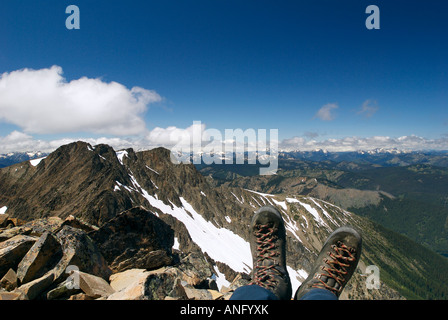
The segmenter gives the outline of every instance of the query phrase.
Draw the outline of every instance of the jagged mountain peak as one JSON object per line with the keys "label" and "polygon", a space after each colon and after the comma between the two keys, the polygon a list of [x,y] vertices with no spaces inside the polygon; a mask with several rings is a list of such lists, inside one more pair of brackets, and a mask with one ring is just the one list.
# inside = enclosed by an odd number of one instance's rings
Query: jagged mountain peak
{"label": "jagged mountain peak", "polygon": [[170,159],[170,151],[163,148],[137,152],[132,149],[116,151],[110,146],[103,144],[93,146],[81,140],[60,147],[44,158],[20,163],[1,169],[0,203],[5,203],[9,213],[25,220],[47,216],[58,216],[64,218],[70,215],[81,216],[90,223],[100,225],[113,217],[120,212],[128,209],[135,205],[145,204],[146,200],[142,195],[158,193],[158,197],[167,203],[172,202],[180,206],[179,196],[193,188],[208,187],[205,180],[192,164],[173,164]]}
{"label": "jagged mountain peak", "polygon": [[[123,203],[117,206],[120,210],[130,206],[131,202],[126,198],[114,197],[113,192],[114,180],[127,181],[128,177],[125,171],[121,168],[112,148],[104,145],[95,148],[84,142],[76,142],[60,147],[43,159],[37,162],[28,161],[1,169],[2,184],[0,186],[2,202],[7,202],[8,213],[25,220],[49,216],[58,216],[65,219],[68,215],[82,216],[90,222],[96,224],[100,221],[109,219],[117,213],[114,209],[115,204]],[[115,198],[113,206],[109,204],[111,198]]]}

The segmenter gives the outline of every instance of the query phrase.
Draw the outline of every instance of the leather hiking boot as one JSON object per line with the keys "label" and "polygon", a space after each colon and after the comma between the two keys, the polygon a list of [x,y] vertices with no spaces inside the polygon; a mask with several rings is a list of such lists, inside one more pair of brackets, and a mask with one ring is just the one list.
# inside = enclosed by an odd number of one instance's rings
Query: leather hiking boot
{"label": "leather hiking boot", "polygon": [[283,220],[280,213],[273,206],[264,206],[254,213],[250,227],[250,244],[253,261],[252,281],[249,285],[257,285],[267,289],[274,293],[280,300],[287,300],[291,299],[292,291],[290,279],[286,267],[286,233]]}
{"label": "leather hiking boot", "polygon": [[360,234],[351,227],[346,226],[339,228],[332,233],[324,244],[313,268],[308,277],[297,290],[293,299],[299,300],[313,288],[317,288],[329,290],[339,298],[343,289],[353,274],[357,266],[361,254],[362,244],[362,239]]}

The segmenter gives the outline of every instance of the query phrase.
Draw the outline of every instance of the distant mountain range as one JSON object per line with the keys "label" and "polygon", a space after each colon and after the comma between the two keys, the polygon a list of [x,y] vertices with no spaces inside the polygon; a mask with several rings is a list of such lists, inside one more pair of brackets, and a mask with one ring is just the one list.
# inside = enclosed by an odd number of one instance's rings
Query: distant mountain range
{"label": "distant mountain range", "polygon": [[[364,151],[364,150],[349,152],[331,152],[320,149],[313,151],[304,151],[294,150],[284,151],[280,150],[278,153],[278,159],[281,160],[295,159],[299,160],[322,161],[345,162],[353,162],[361,164],[374,164],[384,166],[403,166],[415,164],[429,164],[442,167],[448,167],[448,151],[407,151],[394,148],[389,149],[383,148],[376,148],[378,149]],[[6,154],[0,154],[0,168],[21,162],[46,156],[49,153],[31,152],[13,152]],[[193,155],[192,153],[191,158],[194,159],[200,158],[201,155]],[[223,159],[227,156],[223,153],[222,155]]]}
{"label": "distant mountain range", "polygon": [[446,256],[448,255],[448,166],[448,155],[444,152],[400,152],[392,150],[378,150],[370,153],[360,152],[331,153],[320,150],[311,152],[280,153],[277,175],[262,177],[258,175],[256,166],[244,165],[197,165],[201,173],[212,177],[215,184],[229,186],[250,188],[259,192],[280,193],[290,193],[313,196],[328,201],[351,211],[368,217],[395,231],[399,232],[426,246]]}
{"label": "distant mountain range", "polygon": [[430,164],[435,166],[448,167],[448,151],[405,151],[397,149],[386,149],[383,148],[366,151],[361,150],[352,152],[329,152],[324,150],[308,151],[295,151],[279,152],[279,159],[294,159],[316,161],[352,162],[385,166],[403,166],[415,164]]}
{"label": "distant mountain range", "polygon": [[39,158],[48,155],[48,153],[36,152],[11,152],[13,153],[4,154],[0,154],[0,168],[5,167],[18,163],[25,161]]}
{"label": "distant mountain range", "polygon": [[[446,299],[448,295],[448,261],[425,247],[376,223],[311,194],[301,194],[300,188],[314,190],[313,185],[321,178],[289,177],[296,180],[283,184],[272,179],[289,180],[286,176],[259,177],[249,176],[242,178],[267,180],[248,180],[245,186],[230,185],[230,181],[218,180],[207,174],[201,174],[193,164],[173,164],[170,159],[170,151],[162,148],[138,152],[131,149],[116,151],[106,145],[92,146],[83,142],[76,142],[59,148],[45,157],[19,163],[0,169],[0,206],[2,214],[28,221],[42,218],[57,217],[64,219],[72,215],[94,226],[106,226],[123,212],[137,206],[148,212],[154,220],[160,219],[172,229],[173,253],[184,257],[193,251],[201,255],[209,264],[210,270],[219,287],[228,285],[239,275],[247,279],[252,265],[248,241],[248,225],[255,210],[263,205],[269,204],[277,207],[284,219],[287,227],[288,270],[295,288],[305,279],[327,235],[337,227],[348,223],[361,230],[364,236],[364,250],[358,270],[344,293],[344,299],[398,299],[404,297],[412,299]],[[379,290],[367,289],[365,272],[368,265],[377,265],[380,269],[381,286]],[[125,250],[117,256],[108,251],[103,254],[113,265],[121,265],[133,255]],[[234,180],[235,184],[242,183],[239,176]],[[302,164],[310,164],[301,160],[291,160]],[[259,192],[271,188],[272,192]]]}

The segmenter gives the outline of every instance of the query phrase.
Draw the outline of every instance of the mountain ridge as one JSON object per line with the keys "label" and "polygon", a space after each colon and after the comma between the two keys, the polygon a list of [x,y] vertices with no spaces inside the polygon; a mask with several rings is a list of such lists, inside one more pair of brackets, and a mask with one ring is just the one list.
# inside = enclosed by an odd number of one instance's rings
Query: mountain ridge
{"label": "mountain ridge", "polygon": [[[348,222],[363,230],[368,244],[357,272],[344,298],[361,299],[394,299],[402,296],[397,292],[404,280],[391,277],[400,266],[404,275],[430,277],[424,274],[433,272],[430,266],[426,266],[420,271],[401,266],[398,260],[421,259],[417,256],[407,258],[403,247],[395,248],[389,244],[385,233],[378,233],[373,223],[327,202],[310,197],[291,194],[279,195],[265,194],[241,188],[214,186],[191,164],[174,164],[170,161],[169,150],[161,148],[145,151],[135,152],[131,149],[116,151],[105,145],[92,146],[83,142],[77,142],[59,148],[34,166],[29,161],[0,169],[0,207],[5,206],[7,214],[25,220],[56,216],[63,218],[73,215],[99,227],[104,225],[125,211],[137,206],[141,206],[169,225],[174,231],[175,251],[183,254],[194,252],[201,254],[211,263],[213,272],[221,285],[228,284],[239,274],[247,278],[251,268],[251,259],[247,241],[248,230],[247,226],[255,209],[262,205],[268,204],[276,206],[283,215],[288,231],[288,270],[292,276],[296,288],[305,277],[327,235],[336,227]],[[382,282],[381,290],[370,290],[366,288],[365,268],[371,264],[389,266],[390,271],[384,271],[383,276],[389,283]],[[425,293],[413,294],[408,283],[404,292],[411,298],[426,298]],[[381,253],[370,248],[383,248]]]}

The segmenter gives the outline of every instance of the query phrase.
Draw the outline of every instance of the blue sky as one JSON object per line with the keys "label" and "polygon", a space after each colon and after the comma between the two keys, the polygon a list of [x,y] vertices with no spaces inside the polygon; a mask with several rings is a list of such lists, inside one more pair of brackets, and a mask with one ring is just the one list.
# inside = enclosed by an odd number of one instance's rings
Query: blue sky
{"label": "blue sky", "polygon": [[[448,149],[448,26],[446,22],[448,3],[440,0],[418,1],[256,1],[248,0],[168,1],[7,0],[0,3],[0,72],[5,90],[0,94],[0,152],[26,148],[30,145],[52,148],[62,141],[80,138],[143,142],[156,127],[186,129],[199,120],[208,128],[279,129],[279,139],[291,143],[297,141],[301,147],[329,147],[334,140],[350,143],[353,137],[363,141],[362,146],[376,146],[371,137],[389,137],[380,146],[400,147],[399,141],[412,141],[406,147]],[[14,87],[11,73],[28,79],[36,74],[20,72],[26,68],[35,71],[48,69],[58,65],[58,70],[38,77],[60,75],[59,84],[84,78],[98,81],[86,82],[83,91],[115,81],[129,91],[142,87],[144,99],[132,101],[133,93],[122,90],[125,108],[98,106],[90,100],[81,100],[92,112],[91,117],[101,117],[109,111],[118,115],[107,120],[99,119],[86,126],[77,117],[86,116],[89,112],[73,104],[66,107],[84,111],[71,114],[56,104],[50,107],[59,90],[45,90],[31,84],[32,90],[21,92],[19,80]],[[68,30],[65,26],[66,6],[76,4],[80,10],[80,30]],[[365,26],[366,6],[376,4],[380,10],[380,30],[368,30]],[[30,115],[36,112],[34,119],[39,119],[39,111],[48,119],[52,113],[61,113],[52,124],[41,121],[42,126],[33,122]],[[113,129],[129,125],[136,127],[135,131]],[[30,98],[33,102],[21,100],[26,93]],[[46,92],[46,98],[41,100],[39,92]],[[122,109],[124,121],[117,120]],[[71,127],[69,115],[74,119]]]}

